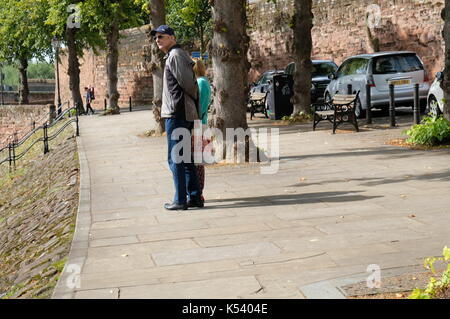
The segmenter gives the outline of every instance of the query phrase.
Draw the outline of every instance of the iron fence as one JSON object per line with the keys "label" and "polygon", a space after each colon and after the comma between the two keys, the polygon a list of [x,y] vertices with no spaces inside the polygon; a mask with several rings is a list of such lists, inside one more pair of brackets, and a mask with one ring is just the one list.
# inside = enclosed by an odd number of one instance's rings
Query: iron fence
{"label": "iron fence", "polygon": [[[22,158],[25,154],[31,150],[33,146],[40,142],[43,142],[43,153],[46,154],[49,152],[49,141],[54,139],[72,123],[76,123],[76,136],[79,136],[79,117],[78,108],[75,106],[65,110],[53,120],[48,120],[41,125],[35,128],[18,141],[16,135],[13,135],[12,141],[6,146],[0,149],[0,166],[8,161],[10,173],[16,166],[16,161]],[[43,136],[35,139],[22,151],[18,154],[15,154],[17,150],[34,136],[40,132],[41,129],[43,132]],[[66,117],[70,118],[53,134],[49,136],[49,129],[50,129],[63,121]],[[63,105],[60,106],[60,111]]]}

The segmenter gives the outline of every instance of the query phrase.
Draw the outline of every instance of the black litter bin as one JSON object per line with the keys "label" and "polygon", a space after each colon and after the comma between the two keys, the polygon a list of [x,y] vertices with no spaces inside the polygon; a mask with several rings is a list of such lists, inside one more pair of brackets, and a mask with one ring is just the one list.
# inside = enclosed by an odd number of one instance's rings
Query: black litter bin
{"label": "black litter bin", "polygon": [[293,95],[293,80],[292,75],[288,74],[282,74],[278,75],[275,75],[269,87],[267,98],[268,110],[268,114],[271,120],[280,120],[282,117],[291,115],[293,111],[293,106],[291,102],[291,98]]}

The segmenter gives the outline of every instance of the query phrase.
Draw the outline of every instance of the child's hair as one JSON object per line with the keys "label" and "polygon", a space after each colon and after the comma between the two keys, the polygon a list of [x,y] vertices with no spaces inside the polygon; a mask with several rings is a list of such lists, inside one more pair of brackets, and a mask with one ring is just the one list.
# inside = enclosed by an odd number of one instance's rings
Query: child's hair
{"label": "child's hair", "polygon": [[193,67],[194,72],[196,76],[197,77],[201,77],[206,75],[206,69],[201,59],[194,59],[195,64]]}

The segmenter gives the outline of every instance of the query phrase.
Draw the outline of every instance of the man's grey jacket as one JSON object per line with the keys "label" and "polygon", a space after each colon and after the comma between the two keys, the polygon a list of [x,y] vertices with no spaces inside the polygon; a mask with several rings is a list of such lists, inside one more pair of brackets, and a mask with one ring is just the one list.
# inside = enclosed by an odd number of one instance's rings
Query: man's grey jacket
{"label": "man's grey jacket", "polygon": [[199,119],[197,108],[198,92],[198,87],[193,68],[194,63],[188,54],[177,45],[176,45],[169,50],[165,57],[166,61],[163,79],[163,91],[161,115],[162,118],[173,118],[182,119],[188,121],[193,121]]}

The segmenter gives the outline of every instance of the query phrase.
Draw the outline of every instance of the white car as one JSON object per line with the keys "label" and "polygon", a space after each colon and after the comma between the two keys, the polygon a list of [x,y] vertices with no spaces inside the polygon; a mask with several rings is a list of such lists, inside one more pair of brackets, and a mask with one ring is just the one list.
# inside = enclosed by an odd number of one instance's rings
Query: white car
{"label": "white car", "polygon": [[324,94],[325,101],[331,100],[336,93],[347,94],[350,87],[353,94],[360,91],[359,100],[356,104],[355,115],[361,118],[367,109],[366,96],[366,84],[369,84],[371,89],[371,107],[388,110],[390,98],[389,95],[389,83],[395,83],[395,106],[412,106],[414,98],[414,84],[419,83],[419,93],[421,113],[426,109],[427,96],[430,86],[428,82],[428,76],[421,60],[414,52],[406,51],[398,51],[396,52],[380,52],[369,54],[364,54],[350,57],[344,61],[335,73],[330,75],[331,82],[328,85]]}
{"label": "white car", "polygon": [[433,115],[439,115],[443,113],[443,109],[444,105],[443,101],[444,97],[444,93],[442,88],[441,87],[441,83],[443,79],[443,73],[441,72],[437,72],[436,77],[430,88],[428,95],[427,102],[427,114],[430,113]]}

